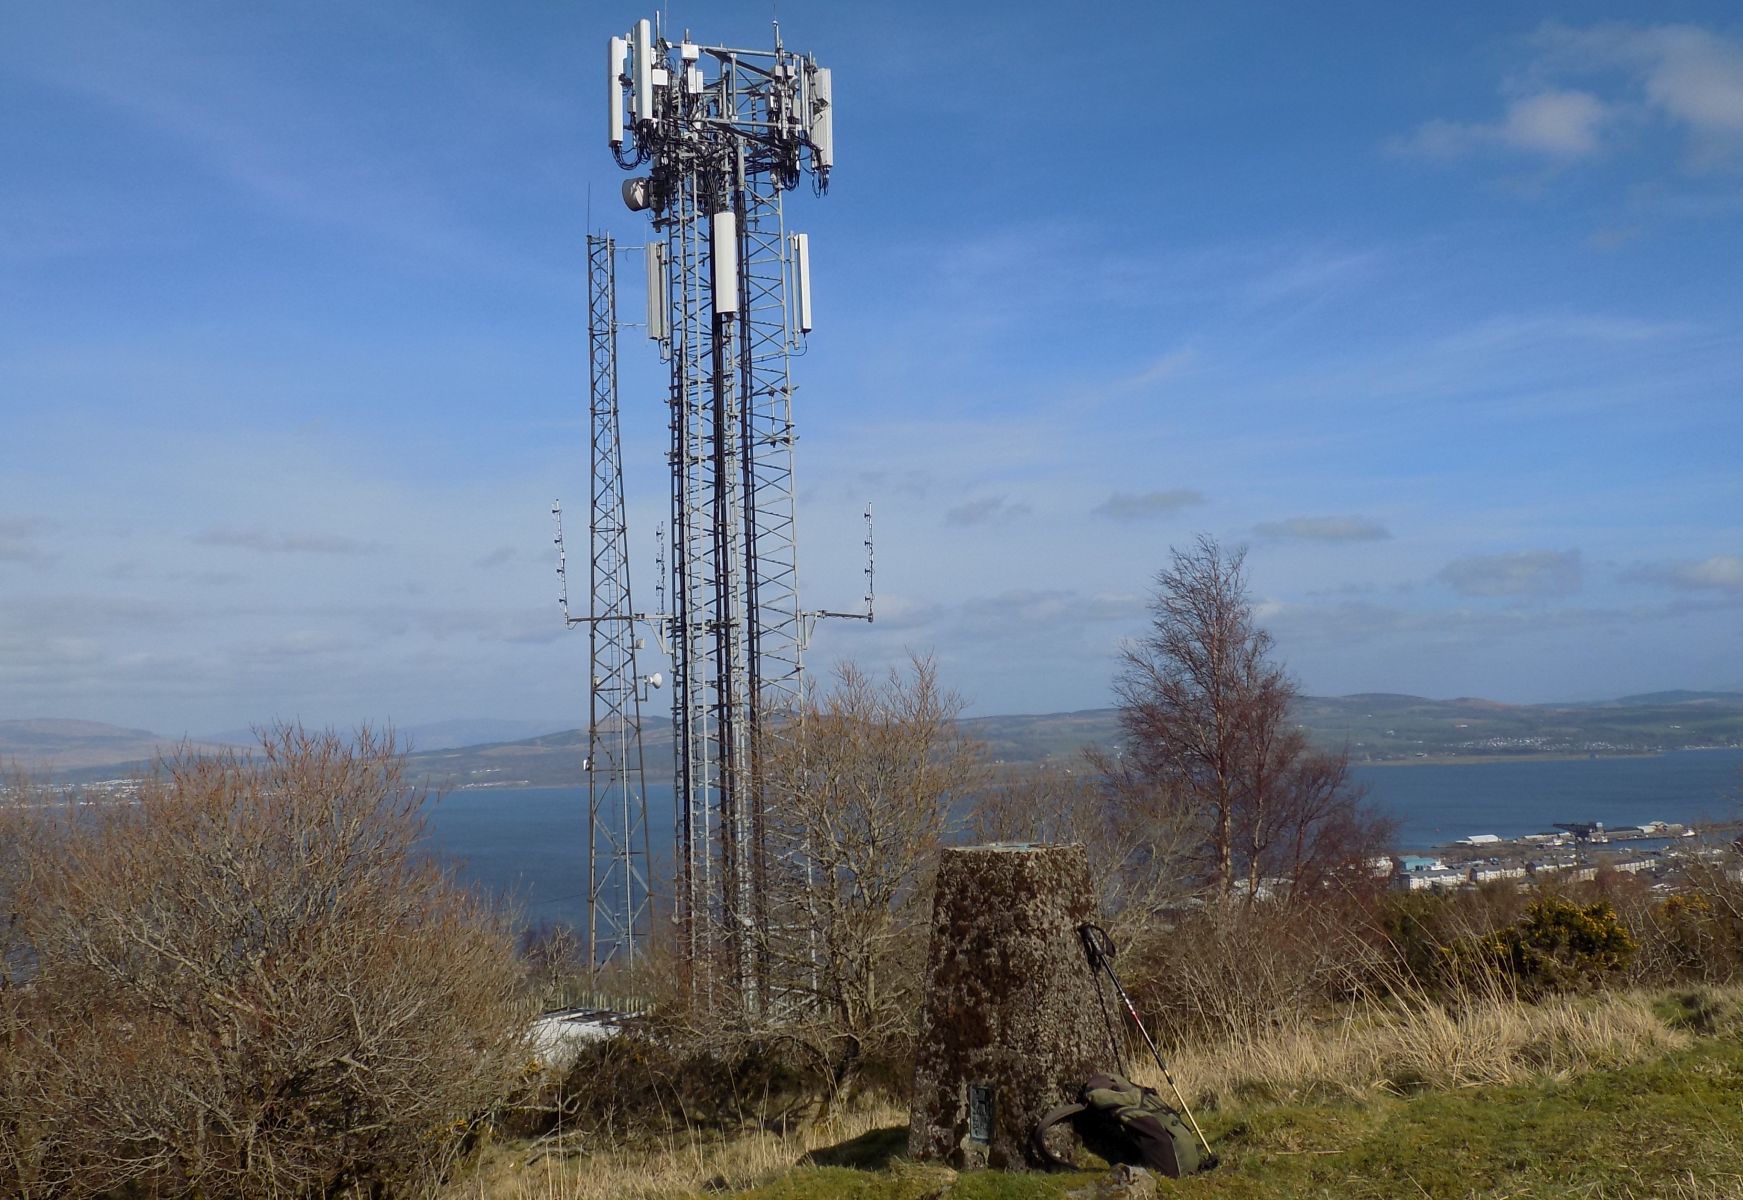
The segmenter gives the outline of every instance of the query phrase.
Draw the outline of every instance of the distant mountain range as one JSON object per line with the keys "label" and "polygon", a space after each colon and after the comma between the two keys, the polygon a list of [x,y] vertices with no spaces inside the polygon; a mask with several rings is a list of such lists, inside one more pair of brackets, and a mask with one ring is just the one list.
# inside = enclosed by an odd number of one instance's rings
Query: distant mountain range
{"label": "distant mountain range", "polygon": [[[60,776],[79,769],[110,768],[120,764],[135,764],[174,750],[183,741],[144,730],[126,728],[95,722],[65,719],[0,720],[0,764],[15,765],[32,774],[53,773]],[[223,746],[209,739],[188,743],[200,751],[218,751]]]}
{"label": "distant mountain range", "polygon": [[[542,721],[483,718],[451,720],[410,726],[395,726],[394,731],[399,743],[416,751],[430,751],[528,739],[563,730],[564,722],[557,720]],[[250,748],[259,743],[253,729],[238,729],[205,736],[200,740]]]}
{"label": "distant mountain range", "polygon": [[[1630,754],[1709,746],[1743,746],[1743,692],[1671,691],[1574,704],[1514,705],[1478,699],[1435,700],[1387,693],[1301,698],[1293,715],[1316,743],[1332,748],[1346,747],[1358,762],[1406,762],[1423,759]],[[437,787],[560,786],[580,780],[586,740],[580,729],[524,736],[537,722],[486,720],[445,722],[399,730],[412,744],[411,760]],[[178,743],[146,731],[73,720],[0,721],[0,764],[12,759],[28,770],[76,783],[128,774]],[[1116,710],[966,718],[964,728],[985,745],[989,760],[1012,764],[1074,758],[1085,745],[1117,746],[1120,730]],[[671,729],[664,719],[649,718],[643,728],[647,770],[654,779],[670,774],[672,752]],[[252,743],[252,734],[221,734],[192,743],[198,749],[217,749],[220,743]]]}

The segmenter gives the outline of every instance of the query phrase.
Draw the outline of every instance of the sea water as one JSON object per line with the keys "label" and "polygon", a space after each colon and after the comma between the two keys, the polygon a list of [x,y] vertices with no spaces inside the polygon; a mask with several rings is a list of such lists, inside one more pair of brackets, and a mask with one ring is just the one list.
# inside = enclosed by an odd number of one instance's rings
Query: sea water
{"label": "sea water", "polygon": [[[1356,766],[1351,773],[1377,809],[1399,822],[1395,845],[1398,850],[1426,849],[1477,833],[1509,837],[1551,830],[1556,822],[1601,822],[1614,829],[1655,820],[1696,824],[1735,817],[1743,806],[1743,750],[1677,751],[1651,757],[1473,763]],[[430,803],[425,845],[451,862],[463,881],[512,905],[523,925],[579,924],[585,912],[585,792],[584,788],[491,788],[456,791]],[[655,857],[650,870],[657,887],[670,876],[673,801],[671,784],[649,784],[647,822]]]}
{"label": "sea water", "polygon": [[1366,787],[1373,805],[1399,823],[1396,845],[1400,849],[1427,849],[1478,833],[1506,838],[1551,831],[1556,823],[1599,822],[1612,829],[1658,820],[1688,824],[1735,819],[1743,803],[1743,749],[1677,751],[1655,756],[1451,764],[1362,765],[1352,769],[1353,780]]}

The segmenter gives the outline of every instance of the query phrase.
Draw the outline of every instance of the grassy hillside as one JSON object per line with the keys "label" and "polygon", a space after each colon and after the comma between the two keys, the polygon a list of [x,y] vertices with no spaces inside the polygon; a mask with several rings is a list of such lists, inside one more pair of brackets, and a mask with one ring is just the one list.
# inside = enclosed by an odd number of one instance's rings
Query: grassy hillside
{"label": "grassy hillside", "polygon": [[[1387,1200],[1394,1197],[1682,1198],[1743,1197],[1743,1044],[1735,995],[1691,992],[1653,997],[1613,995],[1557,1003],[1545,1009],[1503,1003],[1478,1021],[1425,1014],[1426,1024],[1406,1023],[1354,1058],[1342,1048],[1350,1033],[1333,1027],[1237,1047],[1207,1047],[1177,1064],[1184,1087],[1203,1101],[1199,1115],[1223,1162],[1216,1171],[1186,1181],[1162,1183],[1162,1195],[1277,1200],[1296,1198]],[[626,1148],[585,1148],[575,1157],[528,1156],[526,1146],[497,1147],[479,1175],[451,1191],[450,1200],[654,1200],[727,1195],[766,1200],[1050,1200],[1095,1183],[1095,1171],[1051,1175],[955,1172],[906,1162],[902,1111],[886,1106],[804,1134]]]}
{"label": "grassy hillside", "polygon": [[1497,755],[1647,753],[1694,746],[1743,744],[1743,694],[1688,692],[1578,705],[1507,705],[1480,699],[1431,700],[1410,696],[1383,694],[1304,698],[1296,715],[1319,743],[1334,746],[1348,745],[1357,760],[1383,760],[1420,756],[1493,756]]}

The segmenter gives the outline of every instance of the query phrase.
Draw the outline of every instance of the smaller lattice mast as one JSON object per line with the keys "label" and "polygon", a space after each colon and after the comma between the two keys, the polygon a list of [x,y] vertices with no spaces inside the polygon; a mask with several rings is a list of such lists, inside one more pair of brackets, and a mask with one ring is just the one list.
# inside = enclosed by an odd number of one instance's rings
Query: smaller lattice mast
{"label": "smaller lattice mast", "polygon": [[625,512],[618,402],[615,240],[602,234],[588,236],[590,493],[589,566],[590,602],[587,616],[570,615],[560,507],[554,506],[562,608],[568,625],[585,624],[589,627],[589,715],[584,769],[587,789],[587,902],[586,953],[590,971],[614,959],[632,965],[647,949],[652,910],[641,711],[644,688],[659,677],[638,674]]}

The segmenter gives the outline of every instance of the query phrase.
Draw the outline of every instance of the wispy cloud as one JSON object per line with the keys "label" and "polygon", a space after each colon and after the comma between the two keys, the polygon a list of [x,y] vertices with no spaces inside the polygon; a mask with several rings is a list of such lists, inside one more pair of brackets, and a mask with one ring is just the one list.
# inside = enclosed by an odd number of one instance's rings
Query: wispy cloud
{"label": "wispy cloud", "polygon": [[1458,558],[1444,567],[1436,576],[1462,595],[1477,597],[1519,597],[1567,595],[1579,591],[1582,583],[1582,564],[1578,549],[1565,551],[1541,550]]}
{"label": "wispy cloud", "polygon": [[999,523],[1030,515],[1033,511],[1030,505],[1020,502],[1013,502],[1003,495],[997,495],[976,499],[946,510],[945,519],[948,524],[958,526],[972,526]]}
{"label": "wispy cloud", "polygon": [[1168,379],[1177,375],[1192,364],[1196,358],[1196,352],[1189,347],[1174,350],[1155,359],[1118,385],[1121,390],[1142,388]]}
{"label": "wispy cloud", "polygon": [[[340,98],[310,88],[275,64],[244,67],[226,45],[222,24],[154,20],[137,6],[115,5],[90,8],[75,22],[46,7],[28,16],[10,55],[0,46],[0,61],[25,79],[93,101],[147,134],[179,143],[197,157],[213,177],[285,219],[359,233],[368,245],[391,247],[476,271],[511,274],[555,285],[565,276],[480,233],[480,226],[450,205],[440,182],[406,170],[404,148],[388,142]],[[492,109],[519,90],[509,78],[482,80],[448,62],[450,96],[470,95],[475,109]],[[359,40],[414,37],[412,28],[366,29],[367,20],[359,17],[345,31]],[[293,44],[301,29],[280,30]]]}
{"label": "wispy cloud", "polygon": [[200,533],[192,539],[198,545],[245,549],[266,553],[293,553],[339,555],[359,555],[376,553],[384,548],[378,543],[365,542],[343,536],[314,533],[279,533],[256,529],[237,529],[215,528]]}
{"label": "wispy cloud", "polygon": [[51,523],[37,518],[0,518],[0,562],[14,562],[41,566],[52,563],[57,557],[41,544],[39,538],[51,528]]}
{"label": "wispy cloud", "polygon": [[1622,573],[1622,579],[1656,583],[1686,591],[1713,590],[1743,595],[1743,556],[1722,554],[1696,561],[1670,562],[1643,564]]}
{"label": "wispy cloud", "polygon": [[1610,107],[1589,92],[1548,90],[1513,100],[1500,118],[1493,122],[1464,123],[1438,119],[1423,122],[1409,136],[1395,140],[1390,147],[1401,154],[1441,160],[1455,159],[1480,149],[1499,147],[1566,163],[1591,156],[1601,148],[1603,130],[1612,113]]}
{"label": "wispy cloud", "polygon": [[1095,514],[1123,521],[1144,520],[1169,514],[1205,502],[1204,494],[1192,489],[1173,489],[1139,493],[1115,492],[1090,511]]}
{"label": "wispy cloud", "polygon": [[1254,527],[1255,536],[1278,540],[1300,540],[1326,542],[1356,542],[1382,540],[1391,537],[1389,530],[1379,522],[1366,517],[1347,515],[1348,516],[1292,517],[1278,521],[1261,523]]}

